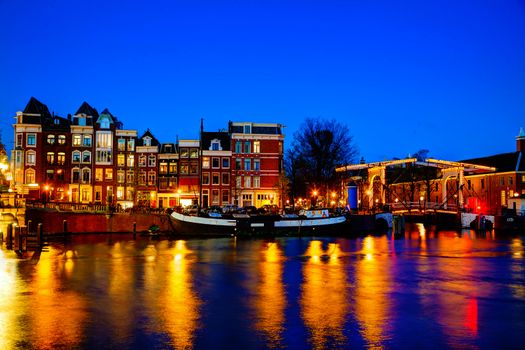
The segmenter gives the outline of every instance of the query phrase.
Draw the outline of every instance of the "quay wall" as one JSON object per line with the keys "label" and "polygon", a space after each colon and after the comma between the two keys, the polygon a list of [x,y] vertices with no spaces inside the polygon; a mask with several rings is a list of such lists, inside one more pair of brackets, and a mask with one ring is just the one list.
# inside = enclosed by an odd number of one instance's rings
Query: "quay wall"
{"label": "quay wall", "polygon": [[154,224],[158,225],[163,232],[167,232],[171,231],[171,226],[167,214],[139,213],[114,213],[110,214],[96,213],[85,213],[65,212],[37,209],[27,209],[26,216],[26,224],[31,219],[31,226],[28,228],[30,232],[36,231],[37,224],[42,222],[43,228],[43,233],[48,234],[63,233],[64,229],[64,220],[67,220],[67,232],[72,233],[119,233],[133,232],[133,223],[136,223],[136,232],[140,233],[148,230],[149,227]]}

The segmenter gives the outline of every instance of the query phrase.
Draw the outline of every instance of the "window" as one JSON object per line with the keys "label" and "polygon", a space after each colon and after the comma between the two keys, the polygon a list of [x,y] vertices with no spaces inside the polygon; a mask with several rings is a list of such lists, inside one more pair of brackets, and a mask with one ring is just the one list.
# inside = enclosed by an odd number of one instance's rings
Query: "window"
{"label": "window", "polygon": [[83,151],[82,156],[82,162],[85,163],[91,163],[91,152],[89,151]]}
{"label": "window", "polygon": [[134,139],[130,139],[129,141],[128,139],[127,145],[128,151],[134,151],[135,147],[135,141]]}
{"label": "window", "polygon": [[194,164],[191,164],[190,167],[190,174],[198,174],[198,165]]}
{"label": "window", "polygon": [[66,136],[64,135],[59,135],[58,138],[58,144],[61,145],[65,145],[66,143]]}
{"label": "window", "polygon": [[146,183],[146,173],[145,171],[141,171],[139,175],[139,184],[141,185],[145,185]]}
{"label": "window", "polygon": [[135,158],[133,154],[129,154],[127,158],[127,166],[130,167],[134,167],[134,162]]}
{"label": "window", "polygon": [[251,145],[250,141],[246,141],[244,144],[244,153],[250,153],[251,151]]}
{"label": "window", "polygon": [[134,182],[134,172],[132,171],[127,171],[126,176],[126,180],[128,184],[133,184]]}
{"label": "window", "polygon": [[198,158],[198,149],[191,149],[190,152],[190,158]]}
{"label": "window", "polygon": [[220,204],[219,191],[220,190],[212,190],[212,204],[214,205],[218,205]]}
{"label": "window", "polygon": [[85,183],[90,183],[91,176],[91,172],[89,168],[88,170],[87,168],[82,170],[82,182]]}
{"label": "window", "polygon": [[25,175],[25,183],[27,184],[31,184],[35,183],[35,171],[32,169],[27,169]]}
{"label": "window", "polygon": [[501,177],[500,178],[500,186],[504,186],[505,184],[505,180],[503,176]]}
{"label": "window", "polygon": [[117,173],[117,182],[120,183],[124,183],[125,181],[125,171],[123,170],[118,170]]}
{"label": "window", "polygon": [[105,179],[106,181],[110,181],[113,180],[113,169],[105,169]]}
{"label": "window", "polygon": [[210,165],[210,158],[208,157],[203,157],[202,166],[203,169],[209,169]]}
{"label": "window", "polygon": [[248,125],[244,125],[244,134],[251,134],[251,125],[247,124]]}
{"label": "window", "polygon": [[47,163],[51,165],[54,164],[54,153],[52,152],[47,152]]}
{"label": "window", "polygon": [[47,144],[51,145],[55,144],[55,135],[48,135],[47,138]]}
{"label": "window", "polygon": [[59,152],[57,155],[57,164],[60,165],[64,165],[65,163],[65,157],[66,157],[64,152]]}
{"label": "window", "polygon": [[91,138],[92,140],[91,135],[84,135],[83,140],[83,146],[90,147],[91,147]]}
{"label": "window", "polygon": [[228,158],[222,158],[222,166],[224,169],[228,169],[230,166],[230,159]]}
{"label": "window", "polygon": [[79,134],[75,134],[72,136],[72,140],[73,146],[81,146],[81,135]]}
{"label": "window", "polygon": [[151,146],[151,139],[152,141],[151,137],[144,137],[143,140],[143,145],[146,146]]}
{"label": "window", "polygon": [[164,189],[164,190],[168,188],[168,179],[166,178],[159,178],[159,189]]}
{"label": "window", "polygon": [[187,165],[181,165],[180,170],[180,174],[188,174],[189,172],[189,166]]}
{"label": "window", "polygon": [[219,173],[213,173],[212,176],[212,185],[219,185]]}
{"label": "window", "polygon": [[229,185],[230,181],[230,178],[229,173],[222,173],[222,184],[225,185]]}
{"label": "window", "polygon": [[202,182],[203,185],[209,185],[209,176],[210,174],[206,172],[207,173],[203,173]]}
{"label": "window", "polygon": [[22,147],[23,139],[23,134],[19,133],[17,133],[16,136],[16,147]]}
{"label": "window", "polygon": [[181,148],[180,151],[180,157],[183,158],[188,158],[188,149],[186,148]]}
{"label": "window", "polygon": [[236,159],[236,165],[235,169],[237,170],[241,170],[241,159]]}
{"label": "window", "polygon": [[36,146],[36,134],[27,134],[27,146]]}
{"label": "window", "polygon": [[117,188],[117,200],[123,200],[124,198],[124,187],[120,186],[118,187]]}
{"label": "window", "polygon": [[255,176],[254,178],[253,176],[253,187],[256,188],[260,188],[260,178],[259,176]]}
{"label": "window", "polygon": [[254,141],[253,144],[253,153],[260,153],[260,141]]}
{"label": "window", "polygon": [[236,188],[241,188],[241,184],[242,180],[241,176],[237,176],[239,177],[236,177]]}
{"label": "window", "polygon": [[156,173],[154,171],[150,171],[148,174],[148,185],[155,185],[156,181]]}
{"label": "window", "polygon": [[110,123],[108,119],[107,118],[100,120],[100,128],[103,129],[109,129],[110,125]]}
{"label": "window", "polygon": [[26,165],[35,165],[36,161],[36,153],[33,151],[27,151],[26,156]]}
{"label": "window", "polygon": [[229,201],[229,190],[222,190],[222,200],[223,204],[228,203]]}
{"label": "window", "polygon": [[96,134],[97,138],[97,142],[96,147],[99,148],[104,148],[111,149],[112,147],[112,134],[109,132],[100,132]]}
{"label": "window", "polygon": [[95,181],[103,181],[103,169],[101,168],[96,168],[95,171]]}
{"label": "window", "polygon": [[122,138],[119,138],[117,142],[117,147],[118,151],[125,151],[126,147],[126,140]]}
{"label": "window", "polygon": [[112,160],[112,152],[107,150],[97,150],[96,153],[96,163],[105,164],[111,164]]}
{"label": "window", "polygon": [[220,150],[220,142],[216,140],[214,140],[213,142],[212,140],[211,146],[211,150],[217,151]]}
{"label": "window", "polygon": [[244,162],[244,170],[248,171],[251,170],[251,159],[245,159]]}
{"label": "window", "polygon": [[169,164],[169,172],[172,174],[177,174],[177,162],[173,162]]}
{"label": "window", "polygon": [[259,171],[260,169],[260,159],[254,159],[254,161],[253,166],[255,171]]}
{"label": "window", "polygon": [[159,167],[159,174],[167,174],[168,166],[169,165],[165,162],[160,162]]}
{"label": "window", "polygon": [[508,183],[509,187],[511,185],[513,185],[513,178],[512,177],[508,177]]}
{"label": "window", "polygon": [[117,165],[120,166],[124,166],[125,164],[125,155],[123,154],[118,154],[117,157]]}
{"label": "window", "polygon": [[219,168],[220,166],[220,158],[216,157],[213,157],[212,160],[212,168]]}
{"label": "window", "polygon": [[76,168],[72,169],[72,182],[74,183],[78,183],[80,179],[80,169]]}
{"label": "window", "polygon": [[57,180],[60,181],[64,181],[65,179],[65,171],[64,173],[63,169],[58,169],[57,172]]}
{"label": "window", "polygon": [[146,165],[146,156],[142,155],[140,156],[139,157],[139,167],[145,167]]}
{"label": "window", "polygon": [[244,187],[246,188],[250,188],[251,186],[251,177],[246,176],[244,179]]}
{"label": "window", "polygon": [[240,154],[241,152],[242,154],[242,142],[240,141],[236,141],[235,148],[235,152]]}
{"label": "window", "polygon": [[152,155],[151,154],[148,158],[148,166],[151,167],[155,167],[156,165],[156,157]]}

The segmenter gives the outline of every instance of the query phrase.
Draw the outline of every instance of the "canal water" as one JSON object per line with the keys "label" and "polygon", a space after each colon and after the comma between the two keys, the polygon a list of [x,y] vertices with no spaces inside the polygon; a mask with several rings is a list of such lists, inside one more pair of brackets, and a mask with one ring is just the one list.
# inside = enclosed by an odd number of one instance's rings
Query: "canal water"
{"label": "canal water", "polygon": [[524,235],[505,235],[426,231],[423,226],[414,226],[402,236],[385,235],[344,238],[279,238],[272,240],[243,240],[232,238],[197,240],[153,240],[142,237],[135,240],[129,235],[96,235],[76,236],[67,244],[53,244],[38,256],[20,260],[10,251],[0,249],[0,349],[98,349],[359,349],[363,348],[428,349],[462,348],[473,349],[523,349],[525,342],[525,286]]}

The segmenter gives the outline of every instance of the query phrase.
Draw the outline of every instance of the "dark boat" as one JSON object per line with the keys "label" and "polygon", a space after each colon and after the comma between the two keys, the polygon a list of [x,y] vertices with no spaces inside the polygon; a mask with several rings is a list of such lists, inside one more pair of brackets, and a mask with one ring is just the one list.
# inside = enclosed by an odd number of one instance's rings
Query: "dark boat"
{"label": "dark boat", "polygon": [[190,235],[197,234],[210,235],[275,234],[301,234],[314,233],[318,234],[329,233],[336,234],[339,230],[344,228],[347,220],[345,216],[329,216],[327,210],[308,211],[305,215],[287,215],[283,216],[277,215],[262,215],[252,216],[245,214],[235,214],[227,217],[216,215],[213,217],[208,217],[185,215],[174,211],[170,216],[174,227],[177,233]]}

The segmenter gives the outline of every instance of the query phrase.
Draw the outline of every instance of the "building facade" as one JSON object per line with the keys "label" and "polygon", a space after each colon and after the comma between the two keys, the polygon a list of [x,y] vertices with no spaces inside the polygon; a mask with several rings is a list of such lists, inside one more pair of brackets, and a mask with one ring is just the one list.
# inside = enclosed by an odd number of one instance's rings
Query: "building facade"
{"label": "building facade", "polygon": [[215,206],[223,206],[228,204],[232,204],[231,199],[231,164],[232,156],[230,135],[226,132],[202,132],[201,136],[202,144],[202,207]]}

